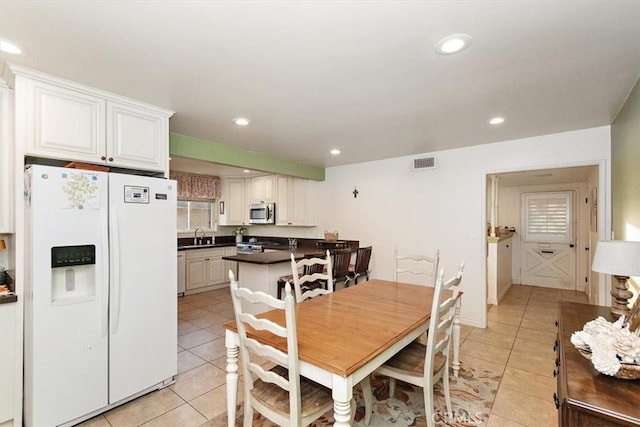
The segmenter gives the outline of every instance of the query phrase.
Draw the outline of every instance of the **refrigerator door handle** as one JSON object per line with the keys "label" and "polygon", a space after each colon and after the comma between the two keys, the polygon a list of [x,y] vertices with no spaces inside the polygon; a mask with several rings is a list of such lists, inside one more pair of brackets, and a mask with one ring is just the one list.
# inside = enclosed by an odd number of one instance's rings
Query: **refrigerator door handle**
{"label": "refrigerator door handle", "polygon": [[120,258],[118,217],[115,209],[110,209],[111,227],[111,259],[112,273],[110,278],[111,286],[111,305],[112,309],[111,318],[111,333],[115,335],[118,331],[120,312]]}
{"label": "refrigerator door handle", "polygon": [[[102,289],[102,296],[103,294],[102,303],[101,330],[101,337],[107,337],[108,331],[108,322],[109,316],[108,312],[109,308],[109,244],[108,246],[109,238],[108,227],[103,227],[102,238],[102,275],[101,279]],[[108,209],[102,209],[103,215],[102,224],[108,224]]]}

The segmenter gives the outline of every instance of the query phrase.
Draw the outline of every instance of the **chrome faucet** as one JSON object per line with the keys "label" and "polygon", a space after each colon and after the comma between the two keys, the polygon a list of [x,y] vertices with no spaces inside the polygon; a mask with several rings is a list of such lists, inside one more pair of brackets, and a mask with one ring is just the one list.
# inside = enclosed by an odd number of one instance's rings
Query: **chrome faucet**
{"label": "chrome faucet", "polygon": [[199,230],[202,232],[202,236],[200,240],[201,244],[203,242],[205,235],[205,231],[200,228],[196,228],[194,232],[194,245],[198,245],[198,241],[197,234]]}

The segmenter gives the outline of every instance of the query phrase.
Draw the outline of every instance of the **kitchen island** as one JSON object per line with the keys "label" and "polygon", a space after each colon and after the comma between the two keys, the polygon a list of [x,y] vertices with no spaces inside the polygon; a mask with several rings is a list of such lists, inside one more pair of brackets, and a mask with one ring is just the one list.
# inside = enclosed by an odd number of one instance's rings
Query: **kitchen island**
{"label": "kitchen island", "polygon": [[[278,250],[274,251],[246,254],[240,253],[236,255],[223,257],[224,260],[238,262],[238,276],[236,279],[239,283],[241,287],[245,287],[255,291],[261,291],[273,296],[277,296],[277,282],[280,277],[291,274],[291,253],[297,261],[305,257],[305,251]],[[263,304],[256,304],[247,310],[255,314],[267,311],[267,306]]]}

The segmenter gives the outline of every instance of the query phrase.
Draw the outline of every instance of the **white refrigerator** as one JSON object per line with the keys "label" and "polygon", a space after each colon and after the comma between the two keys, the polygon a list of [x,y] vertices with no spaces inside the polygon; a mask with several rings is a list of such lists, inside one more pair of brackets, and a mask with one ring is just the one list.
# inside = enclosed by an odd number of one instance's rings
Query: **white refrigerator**
{"label": "white refrigerator", "polygon": [[176,181],[150,177],[33,165],[25,173],[25,251],[27,258],[25,289],[24,419],[26,427],[72,425],[150,391],[174,383],[177,370]]}

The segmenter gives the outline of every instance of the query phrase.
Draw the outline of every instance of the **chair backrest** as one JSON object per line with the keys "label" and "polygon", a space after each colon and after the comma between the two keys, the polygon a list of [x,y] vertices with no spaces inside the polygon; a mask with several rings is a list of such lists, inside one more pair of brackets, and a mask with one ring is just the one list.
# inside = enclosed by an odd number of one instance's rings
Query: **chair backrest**
{"label": "chair backrest", "polygon": [[357,252],[356,257],[355,265],[354,267],[354,271],[356,275],[360,275],[367,274],[369,266],[372,250],[372,246],[366,247],[360,247]]}
{"label": "chair backrest", "polygon": [[395,264],[395,281],[407,281],[411,283],[430,285],[434,285],[436,280],[436,275],[438,270],[439,260],[439,250],[436,250],[434,255],[408,254],[399,254],[398,249],[394,248]]}
{"label": "chair backrest", "polygon": [[[291,254],[291,264],[294,286],[296,302],[301,302],[307,299],[320,295],[332,293],[334,288],[333,284],[332,263],[329,251],[327,249],[326,254],[326,258],[305,258],[296,262],[293,254]],[[326,282],[326,290],[322,287],[317,287],[310,289],[308,285],[319,281]],[[302,276],[299,275],[302,270]]]}
{"label": "chair backrest", "polygon": [[350,281],[350,277],[348,276],[351,257],[351,249],[343,249],[341,250],[335,250],[333,254],[333,276],[335,283],[340,282],[346,282]]}
{"label": "chair backrest", "polygon": [[[285,296],[283,301],[259,291],[254,292],[246,288],[240,288],[234,277],[233,273],[230,269],[229,276],[232,299],[239,338],[240,357],[245,383],[244,387],[250,390],[257,379],[274,384],[288,392],[289,400],[291,425],[296,425],[295,421],[301,419],[301,401],[299,367],[296,322],[295,303],[289,282],[285,283]],[[285,325],[283,326],[263,318],[258,318],[246,310],[246,304],[255,304],[264,303],[272,309],[284,310]],[[265,331],[287,340],[287,354],[270,345],[261,343],[247,335],[247,326],[257,331]],[[263,366],[265,359],[287,369],[289,374],[279,375],[278,370],[267,370]],[[246,405],[253,402],[245,402]]]}
{"label": "chair backrest", "polygon": [[[434,374],[435,360],[437,354],[441,353],[444,361],[448,361],[451,336],[452,336],[453,321],[455,313],[455,306],[459,290],[457,288],[461,281],[464,267],[464,262],[462,262],[456,275],[452,278],[444,282],[444,270],[442,269],[438,275],[435,286],[427,339],[425,359],[425,376],[441,373],[444,369],[448,369],[448,363],[444,363],[438,372]],[[442,299],[443,293],[445,290],[452,290],[452,296]]]}

